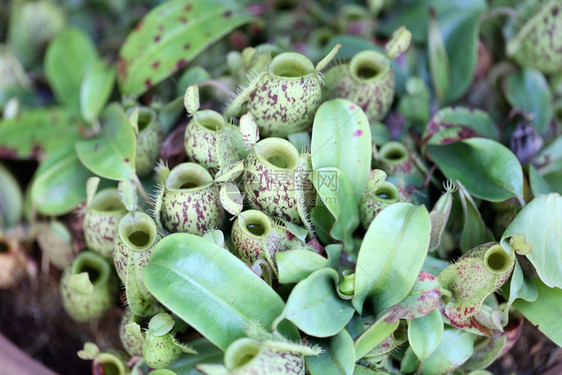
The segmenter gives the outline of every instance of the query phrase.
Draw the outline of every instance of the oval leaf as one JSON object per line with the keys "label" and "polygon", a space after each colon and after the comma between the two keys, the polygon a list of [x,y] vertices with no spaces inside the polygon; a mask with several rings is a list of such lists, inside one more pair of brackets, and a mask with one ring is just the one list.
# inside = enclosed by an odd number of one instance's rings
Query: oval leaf
{"label": "oval leaf", "polygon": [[95,138],[76,142],[76,153],[84,165],[93,172],[102,177],[113,180],[132,180],[135,176],[135,155],[136,139],[135,134],[130,122],[122,108],[117,104],[111,104],[104,112],[102,119],[104,127],[100,135]]}
{"label": "oval leaf", "polygon": [[144,269],[144,281],[147,288],[161,303],[187,323],[196,329],[205,337],[224,350],[235,340],[246,336],[245,329],[252,320],[266,327],[271,327],[273,320],[283,312],[284,303],[281,298],[261,279],[242,262],[227,250],[197,235],[177,233],[165,237],[155,246],[149,263]]}
{"label": "oval leaf", "polygon": [[526,255],[533,265],[542,281],[550,287],[555,287],[562,288],[562,195],[555,193],[545,195],[541,195],[535,198],[525,207],[518,214],[508,227],[502,236],[501,243],[504,248],[509,248],[508,239],[512,236],[519,233],[524,235],[527,243],[532,245],[532,251]]}
{"label": "oval leaf", "polygon": [[408,340],[412,349],[420,361],[423,361],[429,357],[438,346],[442,338],[444,329],[442,317],[438,310],[433,310],[432,312],[425,316],[410,320],[408,326]]}
{"label": "oval leaf", "polygon": [[497,139],[497,135],[495,129],[495,125],[489,115],[482,110],[464,107],[455,106],[441,109],[433,116],[427,125],[422,141],[426,144],[431,144],[436,145],[452,143],[466,139],[479,136],[487,137],[493,139]]}
{"label": "oval leaf", "polygon": [[474,351],[474,342],[477,336],[473,334],[452,328],[444,329],[442,340],[436,350],[424,361],[421,374],[426,375],[443,375],[448,374],[468,360]]}
{"label": "oval leaf", "polygon": [[327,266],[328,262],[328,259],[310,250],[296,249],[277,252],[275,256],[279,274],[278,277],[280,283],[284,284],[293,283],[297,283],[303,280],[315,271]]}
{"label": "oval leaf", "polygon": [[283,314],[286,319],[294,323],[299,329],[308,334],[317,337],[327,337],[335,335],[342,330],[351,319],[354,313],[353,307],[348,302],[341,299],[337,296],[336,288],[339,278],[335,270],[328,268],[323,268],[313,273],[304,280],[298,283],[292,291],[287,301]]}
{"label": "oval leaf", "polygon": [[429,145],[428,150],[430,155],[447,178],[460,181],[471,195],[483,199],[495,202],[499,202],[515,196],[521,201],[523,200],[523,175],[520,163],[514,154],[503,145],[490,139],[480,138],[472,138],[463,141],[441,146]]}
{"label": "oval leaf", "polygon": [[345,99],[334,99],[324,103],[318,108],[314,120],[311,143],[312,165],[314,169],[326,167],[335,167],[343,171],[350,181],[356,200],[360,201],[362,193],[366,187],[371,165],[371,139],[369,121],[360,107]]}
{"label": "oval leaf", "polygon": [[401,319],[412,319],[421,317],[430,313],[436,308],[441,296],[439,283],[436,277],[425,271],[421,271],[412,289],[406,298],[399,303]]}
{"label": "oval leaf", "polygon": [[380,312],[404,299],[413,287],[423,264],[428,250],[430,235],[430,221],[428,212],[424,206],[414,206],[408,203],[396,203],[387,207],[378,214],[370,225],[364,238],[359,252],[356,270],[354,306],[358,312],[362,311],[364,301],[367,297],[372,295],[375,310]]}
{"label": "oval leaf", "polygon": [[226,0],[171,0],[153,9],[139,22],[132,33],[128,35],[120,51],[118,73],[118,78],[121,90],[126,95],[137,95],[146,91],[184,66],[211,44],[235,28],[251,20],[253,16],[239,3]]}
{"label": "oval leaf", "polygon": [[79,139],[78,129],[79,117],[67,110],[57,107],[51,108],[31,109],[19,114],[14,118],[7,120],[0,121],[0,157],[6,158],[23,159],[35,159],[43,153],[48,153]]}
{"label": "oval leaf", "polygon": [[107,101],[114,85],[115,77],[115,69],[106,65],[104,61],[98,60],[90,66],[85,75],[80,87],[80,104],[82,117],[90,122],[96,121]]}
{"label": "oval leaf", "polygon": [[535,126],[538,133],[543,135],[549,130],[551,119],[553,114],[552,99],[548,83],[542,73],[532,68],[526,68],[509,76],[506,81],[506,99],[513,107],[521,109],[531,120]]}
{"label": "oval leaf", "polygon": [[318,345],[322,348],[322,352],[316,356],[309,356],[305,357],[306,365],[311,375],[352,375],[355,365],[355,349],[353,340],[348,332],[345,329],[336,335],[328,339],[318,340],[320,339],[309,339],[310,345]]}
{"label": "oval leaf", "polygon": [[59,153],[53,156],[52,160],[47,159],[44,163],[50,165],[37,171],[40,172],[35,176],[31,186],[31,200],[39,212],[48,215],[60,215],[65,214],[73,210],[78,204],[86,199],[86,182],[92,173],[82,165],[71,147],[68,147],[64,153]]}
{"label": "oval leaf", "polygon": [[45,71],[46,77],[58,101],[65,104],[78,111],[80,110],[80,92],[83,79],[88,69],[98,57],[95,46],[89,37],[81,31],[77,29],[69,28],[62,32],[50,43],[45,56]]}

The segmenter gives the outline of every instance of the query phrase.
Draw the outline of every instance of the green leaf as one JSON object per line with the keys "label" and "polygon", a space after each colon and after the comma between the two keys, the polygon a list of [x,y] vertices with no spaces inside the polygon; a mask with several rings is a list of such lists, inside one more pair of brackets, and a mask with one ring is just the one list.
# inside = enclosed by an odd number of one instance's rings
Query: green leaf
{"label": "green leaf", "polygon": [[298,249],[296,250],[289,250],[277,252],[275,256],[279,274],[278,277],[280,283],[284,284],[293,283],[297,283],[303,280],[316,270],[326,267],[328,263],[328,259],[312,251],[303,249]]}
{"label": "green leaf", "polygon": [[503,145],[490,139],[480,138],[472,138],[463,141],[441,146],[429,145],[428,150],[430,156],[449,179],[460,181],[471,195],[483,199],[495,202],[503,201],[514,196],[523,202],[523,175],[520,163],[514,154]]}
{"label": "green leaf", "polygon": [[160,123],[162,130],[164,134],[168,134],[172,129],[175,124],[180,114],[184,113],[184,107],[183,96],[180,96],[169,102],[159,110],[158,115],[158,122]]}
{"label": "green leaf", "polygon": [[305,279],[297,284],[292,291],[288,299],[284,310],[282,316],[296,325],[302,331],[310,335],[317,337],[327,337],[335,335],[343,329],[351,319],[354,313],[353,307],[348,302],[341,299],[337,296],[336,288],[339,278],[337,272],[330,268],[324,268],[314,272]]}
{"label": "green leaf", "polygon": [[137,210],[138,204],[137,188],[133,180],[124,180],[119,182],[118,186],[118,190],[119,198],[125,207],[129,212],[133,212]]}
{"label": "green leaf", "polygon": [[376,321],[360,335],[355,340],[356,358],[360,359],[372,350],[397,329],[399,325],[399,321],[397,318],[395,322],[391,323],[385,322],[386,315]]}
{"label": "green leaf", "polygon": [[201,66],[194,66],[187,69],[181,76],[178,82],[178,88],[176,94],[178,96],[184,96],[185,92],[185,88],[195,84],[201,84],[206,81],[212,78],[210,74]]}
{"label": "green leaf", "polygon": [[81,84],[80,93],[80,105],[82,117],[91,123],[97,120],[98,117],[108,100],[113,88],[115,80],[115,71],[113,67],[107,66],[103,60],[98,60],[92,64],[87,71]]}
{"label": "green leaf", "polygon": [[562,312],[560,309],[560,301],[562,301],[562,289],[558,288],[550,288],[538,279],[534,279],[538,292],[538,297],[536,301],[532,302],[527,302],[520,299],[514,302],[513,306],[518,310],[542,332],[559,346],[562,346]]}
{"label": "green leaf", "polygon": [[436,309],[427,315],[408,321],[408,340],[414,352],[420,361],[423,361],[429,357],[435,350],[438,346],[442,338],[444,329],[442,317],[438,309]]}
{"label": "green leaf", "polygon": [[325,167],[314,170],[310,178],[325,206],[335,219],[335,223],[332,228],[322,228],[325,229],[330,229],[330,235],[337,240],[343,241],[347,249],[353,249],[353,241],[352,234],[359,224],[359,211],[351,183],[345,174],[340,169],[332,167]]}
{"label": "green leaf", "polygon": [[430,235],[430,221],[428,212],[424,206],[417,206],[407,203],[396,203],[387,207],[378,214],[370,225],[364,238],[359,252],[356,269],[355,290],[353,305],[358,312],[362,311],[364,301],[368,296],[372,296],[375,310],[380,312],[399,302],[407,296],[414,285],[425,259],[428,250]]}
{"label": "green leaf", "polygon": [[6,158],[23,159],[35,159],[43,153],[48,153],[61,147],[73,142],[79,138],[78,130],[79,119],[77,115],[65,109],[57,107],[50,108],[36,108],[27,110],[19,114],[14,119],[4,120],[0,121],[0,157]]}
{"label": "green leaf", "polygon": [[153,335],[158,336],[162,336],[170,332],[174,326],[175,322],[171,315],[166,313],[161,313],[154,315],[151,319],[149,323],[147,332]]}
{"label": "green leaf", "polygon": [[543,282],[550,287],[555,287],[562,288],[562,195],[555,193],[537,196],[525,207],[521,210],[508,227],[502,236],[501,243],[503,248],[511,248],[508,242],[508,238],[518,233],[525,235],[527,243],[531,244],[533,248],[531,252],[526,255],[536,269],[537,273]]}
{"label": "green leaf", "polygon": [[431,144],[436,145],[453,143],[468,138],[479,136],[487,137],[493,139],[497,139],[497,133],[495,129],[495,125],[489,115],[482,110],[464,107],[454,106],[456,107],[447,107],[440,110],[432,117],[428,124],[422,139],[425,144]]}
{"label": "green leaf", "polygon": [[104,127],[101,133],[98,137],[91,139],[83,140],[76,142],[76,153],[84,165],[93,172],[102,177],[113,180],[131,180],[135,178],[135,157],[136,139],[134,131],[124,111],[118,104],[114,103],[109,106],[104,112],[102,116],[102,122]]}
{"label": "green leaf", "polygon": [[62,32],[50,43],[45,56],[45,75],[56,97],[59,102],[67,105],[76,111],[80,111],[80,94],[82,82],[88,69],[98,57],[95,46],[89,37],[81,31],[77,29],[69,28]]}
{"label": "green leaf", "polygon": [[92,173],[84,167],[78,159],[71,144],[44,161],[45,167],[38,169],[31,185],[31,200],[39,212],[46,215],[63,215],[73,210],[78,204],[86,199],[86,182]]}
{"label": "green leaf", "polygon": [[125,41],[120,51],[118,66],[118,78],[122,93],[129,95],[139,95],[165,79],[188,63],[211,44],[237,27],[250,21],[252,17],[242,4],[226,0],[171,0],[151,10],[137,25]]}
{"label": "green leaf", "polygon": [[543,165],[539,170],[542,176],[552,172],[562,171],[562,136],[558,136],[557,138],[552,141],[549,145],[543,148],[539,154],[535,159],[533,164],[538,165]]}
{"label": "green leaf", "polygon": [[464,253],[473,248],[481,244],[494,241],[493,233],[486,226],[475,203],[464,187],[457,181],[459,194],[464,216],[464,223],[463,230],[461,234],[460,244],[461,252]]}
{"label": "green leaf", "polygon": [[317,110],[314,120],[311,144],[312,165],[314,169],[325,167],[335,167],[343,171],[350,181],[357,203],[361,200],[362,194],[366,187],[370,169],[372,156],[371,151],[371,138],[369,122],[363,111],[350,101],[343,99],[334,99],[323,103]]}
{"label": "green leaf", "polygon": [[443,333],[443,336],[439,345],[435,351],[424,361],[421,373],[423,375],[443,375],[448,374],[468,360],[474,351],[474,342],[477,336],[471,333],[452,328],[446,328]]}
{"label": "green leaf", "polygon": [[322,349],[322,353],[316,356],[309,356],[305,357],[306,364],[307,368],[311,375],[352,375],[355,365],[355,349],[353,340],[348,332],[344,329],[336,335],[328,339],[315,339],[311,338],[309,341],[311,345],[319,345]]}
{"label": "green leaf", "polygon": [[450,101],[460,98],[471,85],[476,67],[478,51],[479,17],[487,8],[486,1],[482,0],[467,1],[463,0],[419,0],[402,7],[381,24],[380,31],[388,35],[400,26],[404,26],[411,31],[414,42],[422,44],[427,43],[428,27],[427,17],[430,7],[434,8],[437,14],[439,26],[441,30],[450,69],[450,77],[449,90],[446,99]]}
{"label": "green leaf", "polygon": [[442,33],[438,23],[436,15],[433,8],[430,8],[429,24],[428,31],[428,53],[427,51],[432,84],[437,97],[440,102],[444,101],[449,89],[450,83],[450,66],[448,57],[445,48]]}
{"label": "green leaf", "polygon": [[17,181],[7,168],[0,164],[0,189],[0,233],[5,228],[11,227],[19,222],[21,218],[23,210],[23,198],[22,191]]}
{"label": "green leaf", "polygon": [[542,176],[537,171],[532,164],[529,167],[529,180],[532,192],[536,196],[540,194],[547,194],[555,191]]}
{"label": "green leaf", "polygon": [[506,81],[505,92],[506,98],[512,107],[520,109],[531,118],[537,131],[541,136],[548,132],[553,113],[552,102],[552,98],[548,83],[542,73],[532,68],[526,68],[509,76]]}
{"label": "green leaf", "polygon": [[165,237],[155,246],[148,265],[144,269],[144,282],[150,293],[167,308],[223,350],[235,340],[246,336],[245,329],[252,320],[267,328],[271,327],[274,319],[282,313],[284,304],[281,298],[261,279],[242,262],[227,250],[199,236],[185,233],[176,233]]}

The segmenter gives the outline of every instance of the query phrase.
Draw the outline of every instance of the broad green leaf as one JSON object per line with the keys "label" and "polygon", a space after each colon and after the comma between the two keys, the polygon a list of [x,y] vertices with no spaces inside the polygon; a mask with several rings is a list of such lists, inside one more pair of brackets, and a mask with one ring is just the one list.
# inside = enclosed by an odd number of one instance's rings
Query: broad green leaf
{"label": "broad green leaf", "polygon": [[212,78],[210,74],[202,67],[198,66],[193,66],[185,71],[181,76],[178,82],[178,86],[176,94],[178,96],[184,96],[186,88],[192,85],[197,84],[201,84],[206,81]]}
{"label": "broad green leaf", "polygon": [[372,156],[371,151],[371,138],[369,122],[363,111],[356,104],[344,99],[334,99],[323,103],[317,110],[314,120],[311,144],[312,165],[314,169],[325,167],[335,167],[343,171],[350,181],[357,202],[359,202],[366,187],[370,169]]}
{"label": "broad green leaf", "polygon": [[460,243],[461,252],[464,253],[473,248],[481,244],[494,241],[493,233],[486,226],[475,203],[470,195],[462,185],[457,182],[460,200],[463,210],[464,219],[463,230],[461,234]]}
{"label": "broad green leaf", "polygon": [[443,375],[448,374],[468,360],[474,351],[474,342],[477,336],[471,333],[452,328],[446,328],[443,333],[443,336],[439,345],[435,351],[424,361],[421,373],[423,375]]}
{"label": "broad green leaf", "polygon": [[408,321],[408,340],[414,352],[420,361],[423,361],[429,357],[438,346],[442,338],[444,329],[442,317],[438,309],[436,309],[427,315],[414,319]]}
{"label": "broad green leaf", "polygon": [[328,263],[328,259],[312,251],[303,249],[298,249],[296,250],[289,250],[277,252],[275,257],[279,274],[278,277],[280,283],[284,284],[293,283],[297,283],[303,280],[316,270],[326,267]]}
{"label": "broad green leaf", "polygon": [[317,337],[327,337],[335,335],[345,327],[352,317],[354,313],[353,307],[348,302],[341,299],[337,296],[336,288],[339,278],[335,270],[328,268],[324,268],[316,271],[295,286],[288,299],[282,314],[285,318],[293,323],[302,331],[310,335]]}
{"label": "broad green leaf", "polygon": [[454,181],[459,180],[471,195],[483,199],[495,202],[499,202],[515,196],[519,201],[523,201],[523,175],[520,163],[514,154],[503,145],[490,139],[482,138],[473,138],[446,145],[435,146],[431,145],[427,147],[430,156],[448,178]]}
{"label": "broad green leaf", "polygon": [[79,138],[78,125],[80,121],[78,116],[67,110],[57,107],[50,108],[36,108],[27,110],[19,114],[14,119],[4,120],[0,121],[0,157],[18,159],[34,159],[44,153],[48,153],[70,143],[72,143]]}
{"label": "broad green leaf", "polygon": [[102,60],[98,60],[92,64],[86,72],[80,88],[80,105],[82,117],[91,123],[96,121],[108,100],[113,88],[115,80],[115,71],[113,67],[109,66]]}
{"label": "broad green leaf", "polygon": [[385,322],[386,315],[377,320],[355,339],[356,358],[360,359],[372,350],[397,329],[399,325],[399,319],[392,323]]}
{"label": "broad green leaf", "polygon": [[23,210],[23,197],[21,188],[16,180],[9,170],[5,168],[1,163],[0,165],[0,231],[1,233],[3,228],[12,226],[18,223],[21,218]]}
{"label": "broad green leaf", "polygon": [[421,270],[412,289],[406,297],[398,305],[400,308],[400,319],[413,319],[421,317],[428,314],[436,308],[441,296],[439,283],[436,277],[429,273]]}
{"label": "broad green leaf", "polygon": [[386,208],[378,214],[368,228],[359,251],[356,269],[355,290],[353,305],[358,312],[362,311],[364,301],[368,296],[372,296],[375,311],[380,312],[399,302],[407,296],[414,285],[426,257],[428,249],[430,236],[430,221],[428,212],[424,206],[417,206],[407,203],[396,203]]}
{"label": "broad green leaf", "polygon": [[122,93],[128,95],[139,95],[165,79],[188,63],[211,44],[237,27],[250,21],[252,17],[241,3],[224,0],[171,0],[153,9],[140,21],[132,32],[127,37],[121,49],[118,64],[118,78]]}
{"label": "broad green leaf", "polygon": [[46,52],[45,60],[44,64],[46,77],[58,101],[67,105],[76,111],[80,111],[80,94],[82,82],[85,75],[90,66],[94,63],[98,56],[95,46],[90,38],[81,31],[77,29],[69,28],[57,35],[55,39],[51,41]]}
{"label": "broad green leaf", "polygon": [[555,193],[544,195],[540,195],[536,197],[525,207],[521,210],[508,227],[502,236],[501,243],[504,248],[510,248],[508,238],[518,233],[524,234],[526,238],[526,242],[532,245],[532,252],[526,255],[533,265],[542,281],[550,287],[555,287],[562,288],[562,195]]}
{"label": "broad green leaf", "polygon": [[540,194],[547,194],[555,191],[542,176],[537,171],[532,164],[529,167],[529,180],[532,192],[536,196]]}
{"label": "broad green leaf", "polygon": [[52,156],[52,160],[47,159],[44,163],[49,165],[47,167],[38,169],[31,185],[31,200],[39,212],[46,215],[63,215],[73,210],[78,204],[86,199],[86,183],[88,179],[93,174],[87,169],[86,169],[78,159],[70,144],[64,150]]}
{"label": "broad green leaf", "polygon": [[176,233],[165,237],[155,246],[149,263],[144,269],[144,282],[151,294],[155,297],[167,308],[224,351],[234,340],[247,336],[244,330],[251,321],[257,322],[265,327],[270,328],[275,318],[281,314],[284,304],[281,298],[261,279],[242,262],[227,250],[199,236],[185,233]]}
{"label": "broad green leaf", "polygon": [[515,108],[519,108],[532,119],[538,133],[543,135],[549,130],[553,112],[552,103],[552,99],[548,83],[542,73],[532,68],[526,68],[509,76],[506,81],[505,92],[506,98],[511,105]]}
{"label": "broad green leaf", "polygon": [[562,311],[560,308],[560,301],[562,301],[562,289],[558,288],[550,288],[538,279],[534,279],[538,292],[538,297],[536,301],[532,302],[527,302],[520,299],[514,302],[513,306],[518,310],[542,332],[559,346],[562,346]]}
{"label": "broad green leaf", "polygon": [[352,234],[359,224],[359,210],[351,184],[344,172],[337,168],[331,167],[323,167],[313,171],[310,178],[320,198],[335,220],[335,223],[330,230],[330,235],[337,240],[343,241],[347,249],[353,249],[353,241]]}
{"label": "broad green leaf", "polygon": [[495,125],[489,115],[482,110],[464,107],[454,106],[456,107],[447,107],[442,109],[435,114],[428,123],[422,141],[426,144],[440,145],[441,144],[447,144],[478,136],[487,137],[493,139],[497,139],[497,133],[495,129]]}
{"label": "broad green leaf", "polygon": [[84,165],[93,172],[102,177],[113,180],[131,180],[135,178],[135,157],[136,139],[134,131],[124,111],[119,105],[114,103],[109,106],[104,112],[101,119],[104,127],[101,133],[98,137],[76,142],[76,153]]}
{"label": "broad green leaf", "polygon": [[310,345],[319,345],[322,349],[322,353],[316,356],[309,356],[305,357],[306,364],[307,368],[311,375],[352,375],[355,365],[355,349],[353,340],[348,332],[344,329],[336,335],[327,339],[309,339]]}

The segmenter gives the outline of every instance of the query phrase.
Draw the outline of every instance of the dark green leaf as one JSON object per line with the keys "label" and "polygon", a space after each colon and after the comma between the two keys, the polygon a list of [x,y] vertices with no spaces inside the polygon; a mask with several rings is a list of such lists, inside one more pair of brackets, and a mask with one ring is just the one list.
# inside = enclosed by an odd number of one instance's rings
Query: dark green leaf
{"label": "dark green leaf", "polygon": [[211,44],[229,32],[252,19],[250,13],[239,3],[226,0],[171,0],[151,10],[137,25],[134,30],[126,39],[121,49],[118,65],[118,80],[123,93],[129,95],[139,95],[168,77],[185,65]]}
{"label": "dark green leaf", "polygon": [[70,143],[72,143],[79,138],[78,129],[79,120],[78,116],[69,111],[56,107],[51,108],[39,108],[27,110],[12,119],[0,121],[0,157],[19,159],[29,159],[36,158],[43,153],[48,153]]}
{"label": "dark green leaf", "polygon": [[540,194],[547,194],[555,191],[542,176],[538,172],[533,165],[529,165],[529,177],[531,189],[534,195],[536,196]]}
{"label": "dark green leaf", "polygon": [[46,77],[59,102],[66,104],[76,111],[80,111],[80,92],[83,79],[88,69],[98,57],[95,46],[89,37],[79,30],[70,28],[60,33],[50,44],[45,55],[45,71]]}
{"label": "dark green leaf", "polygon": [[328,339],[309,339],[311,345],[319,345],[322,349],[322,353],[317,356],[309,356],[305,357],[306,365],[311,375],[352,375],[355,365],[355,350],[354,343],[349,333],[344,329],[336,335]]}
{"label": "dark green leaf", "polygon": [[506,81],[506,98],[513,107],[523,110],[532,120],[536,127],[537,133],[544,135],[549,129],[553,113],[552,100],[548,83],[542,73],[532,68],[527,68],[509,76]]}
{"label": "dark green leaf", "polygon": [[198,354],[184,354],[172,364],[168,366],[169,369],[174,371],[178,374],[185,375],[198,375],[202,374],[193,367],[197,364],[210,363],[220,363],[223,361],[224,353],[223,351],[204,338],[200,338],[189,342],[189,346],[196,350]]}
{"label": "dark green leaf", "polygon": [[311,146],[312,164],[314,169],[325,167],[336,167],[343,171],[350,181],[357,203],[361,200],[362,193],[366,188],[370,170],[372,156],[371,151],[371,138],[369,122],[361,108],[346,99],[334,99],[323,103],[318,109],[314,118]]}
{"label": "dark green leaf", "polygon": [[242,262],[227,250],[197,235],[176,233],[165,237],[155,246],[149,263],[144,269],[144,282],[149,291],[166,307],[220,348],[225,349],[235,340],[246,336],[244,329],[251,321],[255,321],[269,329],[273,321],[283,310],[284,304],[281,298],[261,279]]}
{"label": "dark green leaf", "polygon": [[324,268],[316,271],[295,286],[288,299],[283,314],[286,319],[292,322],[302,331],[310,335],[317,337],[327,337],[335,335],[343,329],[353,316],[354,312],[353,308],[349,302],[343,300],[338,297],[336,290],[336,286],[339,279],[337,272],[329,268]]}
{"label": "dark green leaf", "polygon": [[445,175],[454,181],[459,180],[471,195],[483,199],[496,202],[503,201],[514,196],[523,201],[523,175],[520,163],[514,154],[503,145],[493,140],[482,138],[472,138],[463,141],[441,146],[429,145],[428,150],[430,155]]}
{"label": "dark green leaf", "polygon": [[119,105],[114,103],[109,106],[104,112],[102,116],[103,130],[98,137],[90,139],[78,141],[76,144],[76,151],[78,156],[84,165],[93,172],[102,177],[113,180],[131,180],[135,178],[135,157],[136,137],[132,126],[124,111]]}
{"label": "dark green leaf", "polygon": [[368,296],[372,296],[375,309],[379,313],[399,302],[407,296],[414,285],[425,259],[428,250],[430,235],[430,222],[429,215],[424,206],[414,206],[408,203],[396,203],[389,206],[379,213],[370,225],[364,238],[359,252],[356,270],[354,306],[358,312],[362,311],[364,301]]}
{"label": "dark green leaf", "polygon": [[508,227],[502,236],[501,243],[504,248],[509,248],[508,238],[518,233],[525,235],[527,243],[533,246],[531,253],[526,255],[533,265],[542,281],[548,286],[562,288],[562,241],[560,240],[562,236],[562,195],[555,193],[537,196],[525,207],[521,210]]}

